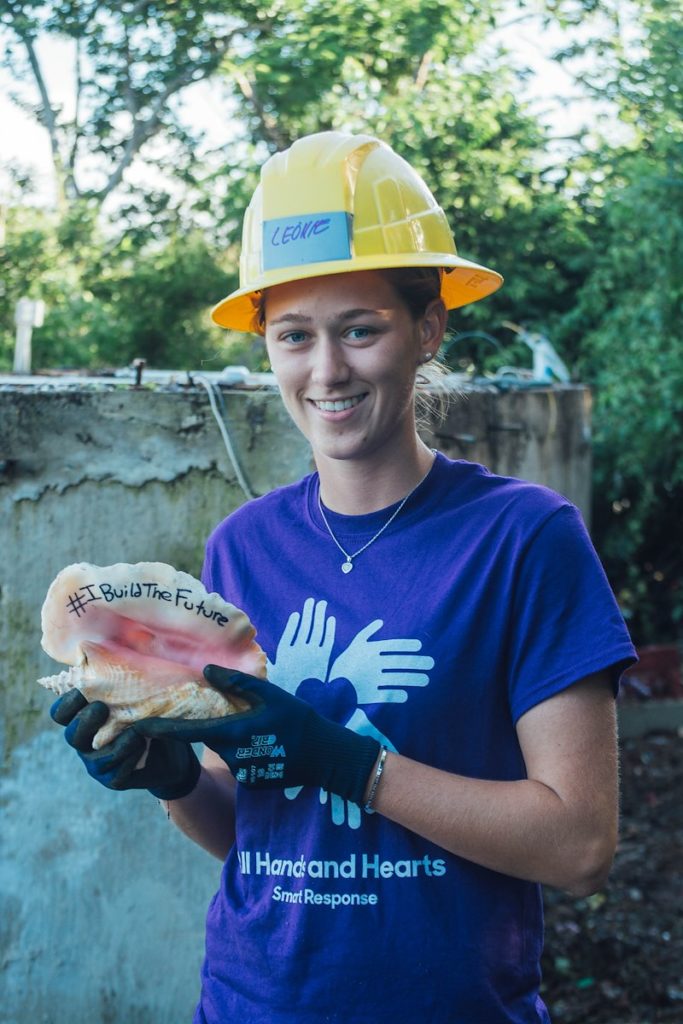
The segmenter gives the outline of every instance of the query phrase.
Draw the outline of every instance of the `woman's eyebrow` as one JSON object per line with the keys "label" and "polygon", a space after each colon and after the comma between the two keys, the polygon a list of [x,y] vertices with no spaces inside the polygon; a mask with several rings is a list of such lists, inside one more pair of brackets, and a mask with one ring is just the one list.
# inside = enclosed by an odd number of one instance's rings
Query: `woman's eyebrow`
{"label": "woman's eyebrow", "polygon": [[356,308],[344,312],[339,318],[341,320],[346,320],[353,319],[359,316],[374,315],[381,315],[382,310],[366,308]]}
{"label": "woman's eyebrow", "polygon": [[279,317],[269,321],[269,325],[275,325],[283,323],[292,323],[299,324],[304,323],[308,324],[312,322],[312,318],[303,314],[291,313],[286,313]]}
{"label": "woman's eyebrow", "polygon": [[[302,314],[290,312],[268,321],[269,326],[273,326],[285,323],[294,324],[309,324],[313,322],[313,318],[309,316]],[[339,315],[338,320],[343,321],[351,320],[360,316],[377,315],[382,315],[382,310],[367,308],[357,308],[344,311]]]}

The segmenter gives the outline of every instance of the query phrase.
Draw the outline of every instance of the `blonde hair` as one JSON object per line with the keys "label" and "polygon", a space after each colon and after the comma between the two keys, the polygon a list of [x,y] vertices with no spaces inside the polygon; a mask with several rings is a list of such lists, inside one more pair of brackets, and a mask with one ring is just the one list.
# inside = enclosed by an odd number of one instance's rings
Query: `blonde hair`
{"label": "blonde hair", "polygon": [[[416,374],[415,389],[415,401],[416,423],[418,430],[428,430],[435,420],[440,423],[445,420],[453,391],[445,386],[445,378],[450,375],[450,368],[437,358],[421,365]],[[443,272],[441,268],[395,268],[379,271],[394,288],[408,309],[415,322],[424,316],[429,305],[441,296],[441,281]]]}
{"label": "blonde hair", "polygon": [[420,367],[416,376],[415,391],[415,405],[416,425],[419,431],[433,429],[434,423],[439,424],[445,421],[450,406],[457,393],[451,383],[447,383],[447,378],[451,378],[452,372],[448,366],[437,358]]}

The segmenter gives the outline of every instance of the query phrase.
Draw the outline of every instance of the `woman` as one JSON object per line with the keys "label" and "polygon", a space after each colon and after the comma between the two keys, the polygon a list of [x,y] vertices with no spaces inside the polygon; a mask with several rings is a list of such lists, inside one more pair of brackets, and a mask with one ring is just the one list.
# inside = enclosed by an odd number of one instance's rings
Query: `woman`
{"label": "woman", "polygon": [[[267,163],[245,221],[240,288],[214,309],[219,325],[262,332],[285,406],[313,448],[315,474],[245,505],[218,526],[207,546],[203,582],[248,612],[268,657],[268,683],[214,668],[206,676],[219,689],[239,688],[254,705],[246,715],[200,723],[147,720],[96,754],[89,743],[107,711],[73,694],[53,712],[94,777],[113,788],[146,787],[163,800],[175,824],[225,862],[221,886],[208,911],[206,956],[197,1022],[254,1024],[539,1022],[550,1019],[538,993],[542,926],[539,882],[587,895],[604,883],[613,856],[617,826],[617,772],[614,695],[620,672],[634,657],[625,627],[576,509],[554,492],[435,454],[419,439],[415,422],[415,379],[443,341],[447,310],[484,296],[500,285],[500,275],[459,258],[443,214],[419,177],[385,145],[370,137],[327,133],[302,139]],[[144,737],[152,740],[146,768],[135,769]],[[207,744],[201,769],[189,741]]]}

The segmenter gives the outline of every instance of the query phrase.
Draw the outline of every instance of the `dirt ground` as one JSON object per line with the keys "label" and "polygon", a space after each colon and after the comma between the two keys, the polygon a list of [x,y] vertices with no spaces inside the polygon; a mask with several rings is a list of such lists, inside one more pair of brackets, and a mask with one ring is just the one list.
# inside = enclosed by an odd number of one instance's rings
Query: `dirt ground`
{"label": "dirt ground", "polygon": [[604,890],[586,899],[578,899],[547,889],[545,896],[546,930],[543,995],[555,1024],[683,1024],[683,738],[675,733],[657,733],[621,742],[622,794],[621,838],[612,874]]}

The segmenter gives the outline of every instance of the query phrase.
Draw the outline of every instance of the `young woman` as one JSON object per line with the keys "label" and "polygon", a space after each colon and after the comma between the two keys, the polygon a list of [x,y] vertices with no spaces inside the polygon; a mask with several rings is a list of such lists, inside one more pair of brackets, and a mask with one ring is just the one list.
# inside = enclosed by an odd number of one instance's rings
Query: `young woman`
{"label": "young woman", "polygon": [[[210,667],[206,678],[220,689],[240,688],[254,708],[241,716],[199,723],[147,720],[96,754],[89,741],[108,711],[72,693],[53,711],[94,777],[114,789],[143,785],[164,801],[173,820],[187,835],[225,861],[220,888],[210,907],[198,1024],[480,1024],[548,1021],[539,993],[542,926],[539,882],[587,895],[604,883],[614,852],[617,828],[617,767],[614,695],[620,672],[633,658],[633,647],[576,508],[552,491],[432,452],[415,430],[415,381],[422,367],[438,354],[448,309],[482,297],[501,284],[498,274],[459,258],[442,212],[413,169],[375,138],[327,133],[302,139],[267,163],[245,221],[240,288],[215,308],[218,324],[263,333],[284,404],[313,449],[316,473],[243,506],[219,525],[208,542],[203,581],[249,614],[268,657],[268,682]],[[152,740],[146,768],[135,769],[144,737]],[[189,742],[207,744],[201,768]]]}

